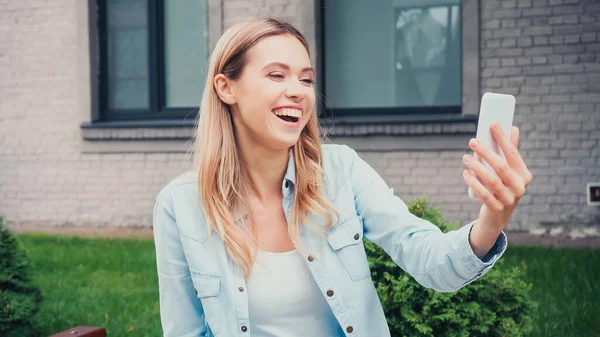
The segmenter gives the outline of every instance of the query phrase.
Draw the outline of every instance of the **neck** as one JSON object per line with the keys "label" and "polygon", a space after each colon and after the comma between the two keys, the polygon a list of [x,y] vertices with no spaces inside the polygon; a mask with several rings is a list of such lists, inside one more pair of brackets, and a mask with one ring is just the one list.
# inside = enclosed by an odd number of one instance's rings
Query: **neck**
{"label": "neck", "polygon": [[281,184],[285,175],[289,158],[289,149],[279,150],[275,150],[267,149],[256,144],[250,144],[247,142],[240,142],[239,145],[242,159],[245,163],[246,167],[247,176],[249,180],[250,193],[261,202],[265,202],[281,195]]}

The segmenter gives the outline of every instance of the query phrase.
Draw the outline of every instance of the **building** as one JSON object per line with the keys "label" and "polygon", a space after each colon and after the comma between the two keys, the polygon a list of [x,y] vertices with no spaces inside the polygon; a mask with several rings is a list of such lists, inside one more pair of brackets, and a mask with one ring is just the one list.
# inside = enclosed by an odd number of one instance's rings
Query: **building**
{"label": "building", "polygon": [[468,198],[462,175],[462,155],[469,151],[467,141],[474,136],[480,97],[486,91],[514,94],[518,100],[514,123],[521,128],[521,152],[535,177],[513,218],[509,230],[530,230],[547,226],[588,227],[600,224],[600,209],[586,205],[586,182],[600,182],[600,2],[592,0],[305,0],[29,0],[0,0],[0,212],[11,225],[151,226],[152,208],[158,190],[190,166],[189,148],[208,55],[224,30],[233,24],[257,16],[271,16],[291,22],[307,36],[319,76],[318,90],[327,97],[319,104],[332,142],[351,145],[375,168],[405,201],[425,194],[450,220],[464,223],[478,216],[478,204]]}

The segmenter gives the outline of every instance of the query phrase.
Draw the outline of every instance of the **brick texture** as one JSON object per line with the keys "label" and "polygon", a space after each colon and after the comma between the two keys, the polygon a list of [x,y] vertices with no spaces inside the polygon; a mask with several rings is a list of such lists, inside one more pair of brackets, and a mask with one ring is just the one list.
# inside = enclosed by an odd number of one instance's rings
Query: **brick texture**
{"label": "brick texture", "polygon": [[224,21],[223,24],[225,29],[239,22],[258,17],[271,16],[281,20],[288,21],[296,27],[302,30],[305,21],[303,15],[306,4],[303,5],[301,0],[228,0],[223,2]]}
{"label": "brick texture", "polygon": [[[600,210],[586,205],[585,185],[589,182],[600,182],[600,90],[600,7],[596,1],[588,0],[563,2],[531,1],[517,1],[486,0],[481,2],[481,94],[488,91],[515,95],[517,102],[514,124],[520,127],[520,151],[535,177],[514,215],[509,229],[532,229],[544,224],[554,225],[577,226],[600,223]],[[467,197],[462,175],[461,152],[436,151],[431,152],[360,153],[384,178],[400,197],[406,200],[425,195],[453,221],[465,222],[478,216],[478,205]]]}
{"label": "brick texture", "polygon": [[82,139],[80,125],[83,121],[78,103],[77,54],[76,5],[74,0],[32,1],[20,1],[0,0],[0,210],[9,224],[36,225],[115,226],[150,226],[155,195],[166,181],[189,167],[189,161],[183,155],[163,154],[85,154],[81,152]]}
{"label": "brick texture", "polygon": [[[83,141],[80,128],[83,116],[78,103],[76,6],[75,0],[31,1],[0,0],[0,211],[9,223],[24,224],[95,226],[150,226],[154,200],[161,187],[171,179],[189,168],[190,161],[184,154],[158,153],[86,154],[81,151]],[[481,53],[480,58],[481,93],[488,91],[514,94],[518,100],[514,123],[521,128],[521,152],[534,175],[534,180],[516,212],[510,229],[529,229],[548,222],[576,225],[598,217],[598,209],[585,205],[585,183],[600,180],[600,6],[593,0],[567,1],[525,0],[511,1],[487,0],[480,2]],[[461,151],[406,151],[402,152],[359,152],[373,166],[405,201],[425,194],[442,210],[449,220],[464,223],[478,216],[478,204],[467,197],[467,189],[462,178]],[[270,15],[289,21],[303,31],[314,31],[311,4],[296,0],[225,0],[223,4],[223,28],[253,17]]]}
{"label": "brick texture", "polygon": [[476,219],[479,211],[478,203],[470,199],[467,194],[467,188],[462,177],[463,164],[461,159],[464,152],[456,151],[405,151],[403,152],[359,152],[360,156],[372,165],[375,170],[385,179],[389,186],[394,189],[395,194],[407,202],[419,197],[426,196],[437,207],[443,210],[444,216],[449,220],[463,223],[472,219]]}
{"label": "brick texture", "polygon": [[[78,106],[77,42],[76,0],[24,1],[0,0],[0,213],[10,225],[91,226],[151,226],[152,210],[157,193],[169,180],[190,168],[190,159],[184,154],[139,153],[107,154],[82,154],[82,134],[80,125],[84,120]],[[223,3],[223,28],[256,16],[271,16],[289,21],[301,30],[314,20],[302,15],[308,11],[300,0],[230,0]]]}
{"label": "brick texture", "polygon": [[[521,128],[521,152],[535,177],[528,190],[526,198],[521,201],[515,221],[523,228],[531,228],[543,223],[553,223],[570,226],[585,224],[598,219],[598,208],[588,207],[585,201],[585,183],[600,181],[598,166],[600,159],[599,141],[600,137],[600,81],[599,69],[600,57],[597,47],[600,40],[600,6],[594,0],[568,1],[519,1],[518,8],[503,12],[497,10],[504,1],[481,1],[482,36],[491,37],[481,41],[483,48],[481,61],[482,93],[488,91],[514,94],[518,100],[514,123]],[[517,21],[517,28],[504,28],[504,23],[510,26]],[[518,36],[516,46],[512,40],[513,33]],[[489,42],[499,40],[495,45]]]}

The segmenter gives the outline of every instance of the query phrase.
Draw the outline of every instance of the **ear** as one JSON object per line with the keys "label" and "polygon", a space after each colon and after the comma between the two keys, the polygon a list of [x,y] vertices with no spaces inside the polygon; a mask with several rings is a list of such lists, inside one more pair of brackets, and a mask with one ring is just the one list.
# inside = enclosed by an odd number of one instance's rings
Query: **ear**
{"label": "ear", "polygon": [[235,104],[236,102],[235,96],[232,91],[232,81],[228,79],[225,75],[221,74],[217,74],[214,79],[213,84],[218,95],[223,102],[229,105]]}

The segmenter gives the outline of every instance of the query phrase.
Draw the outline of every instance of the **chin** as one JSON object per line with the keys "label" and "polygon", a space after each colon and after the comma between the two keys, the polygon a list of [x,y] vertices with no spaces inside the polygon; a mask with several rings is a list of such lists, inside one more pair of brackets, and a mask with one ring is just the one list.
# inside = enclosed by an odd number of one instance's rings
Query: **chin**
{"label": "chin", "polygon": [[267,143],[270,147],[274,149],[281,150],[288,149],[294,146],[299,140],[301,136],[301,131],[295,132],[290,132],[288,129],[287,132],[280,130],[271,130],[275,132],[272,132],[268,137]]}
{"label": "chin", "polygon": [[297,143],[299,139],[299,135],[297,136],[277,137],[272,144],[275,144],[275,148],[279,150],[281,150],[288,149],[292,147]]}

